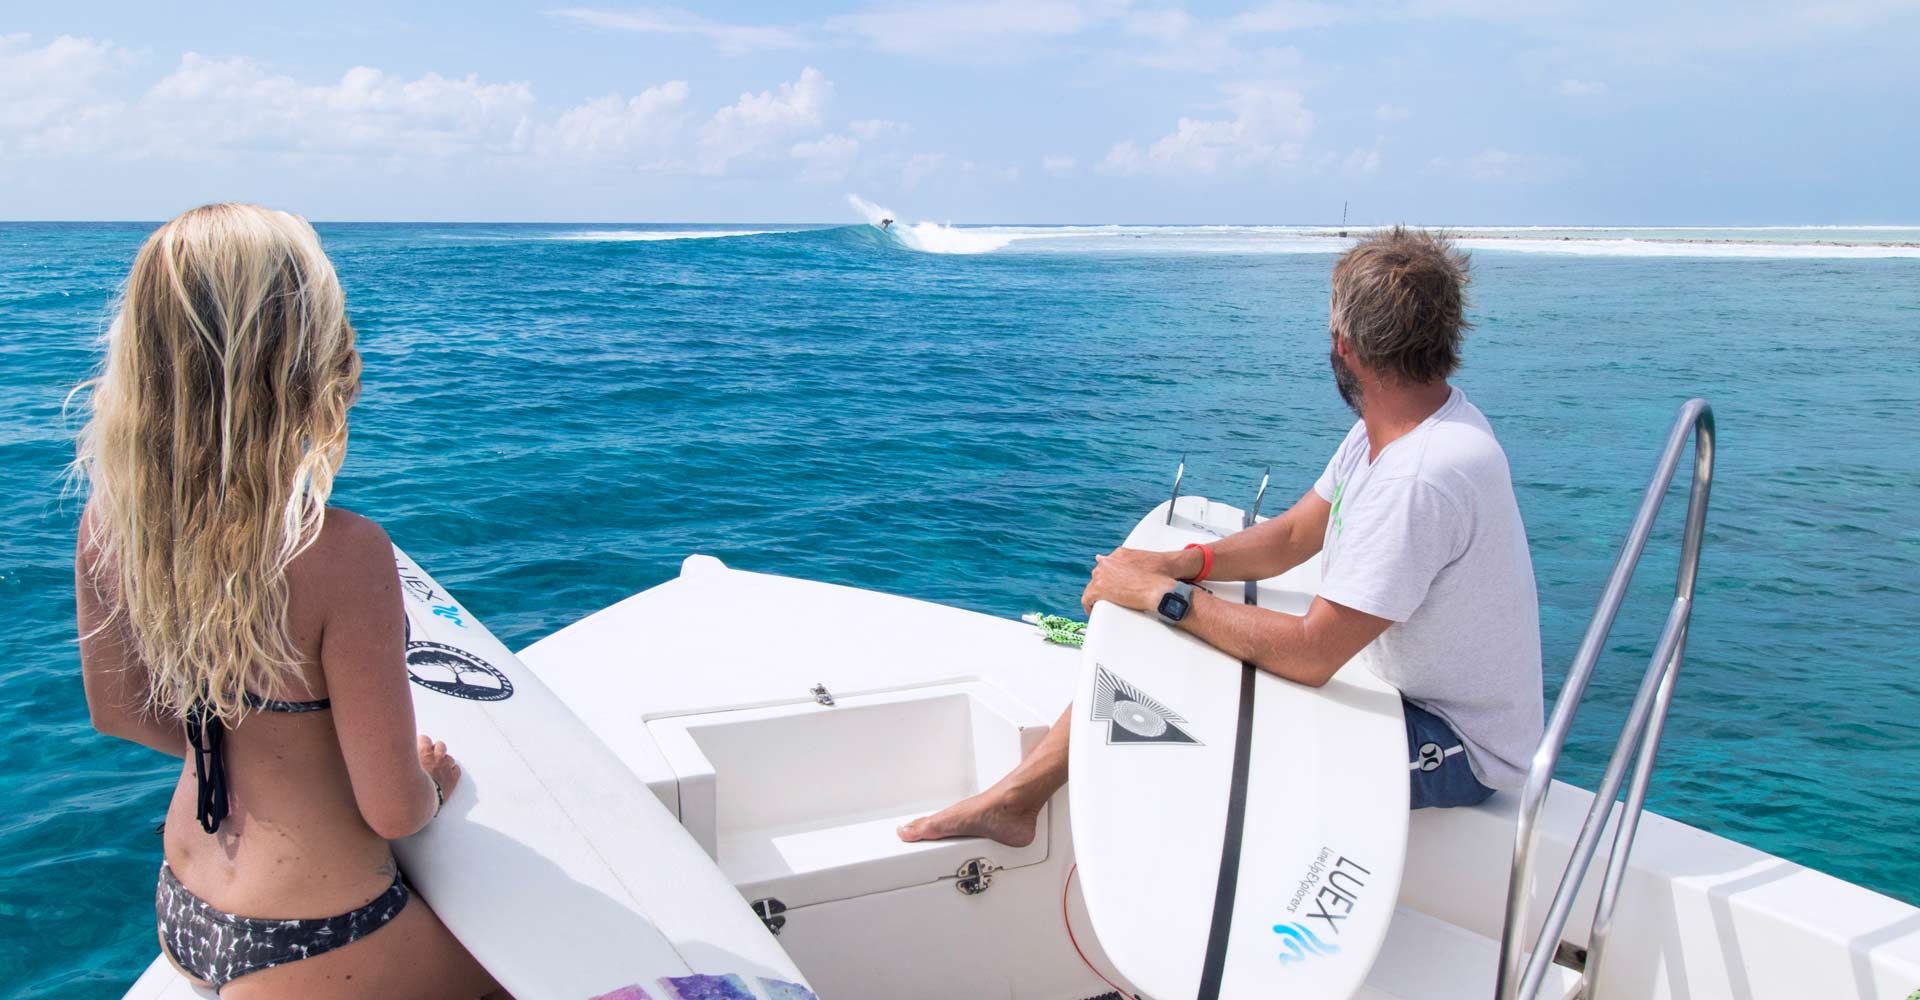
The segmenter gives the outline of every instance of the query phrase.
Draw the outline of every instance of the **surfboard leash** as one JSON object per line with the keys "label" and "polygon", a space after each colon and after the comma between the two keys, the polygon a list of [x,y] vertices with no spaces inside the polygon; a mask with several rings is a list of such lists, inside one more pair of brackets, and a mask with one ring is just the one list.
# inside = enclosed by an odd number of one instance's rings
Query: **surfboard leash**
{"label": "surfboard leash", "polygon": [[1086,968],[1115,992],[1111,995],[1134,1000],[1142,1000],[1139,994],[1122,988],[1093,964],[1079,944],[1073,928],[1069,907],[1070,890],[1077,868],[1076,862],[1070,868],[1063,886],[1061,905],[1062,918],[1071,944]]}
{"label": "surfboard leash", "polygon": [[1056,615],[1034,612],[1022,616],[1022,620],[1034,625],[1040,629],[1045,640],[1056,644],[1079,647],[1084,645],[1087,623]]}

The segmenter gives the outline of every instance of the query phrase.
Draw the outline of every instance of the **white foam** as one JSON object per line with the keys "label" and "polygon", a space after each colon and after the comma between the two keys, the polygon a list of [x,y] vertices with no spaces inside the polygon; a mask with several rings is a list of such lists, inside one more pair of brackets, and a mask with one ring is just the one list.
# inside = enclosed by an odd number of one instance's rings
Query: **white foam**
{"label": "white foam", "polygon": [[557,240],[621,242],[639,241],[643,242],[691,239],[705,239],[763,235],[782,231],[778,230],[692,230],[676,231],[634,230],[584,230],[582,231],[554,234],[546,238]]}
{"label": "white foam", "polygon": [[909,226],[895,225],[893,232],[902,244],[910,249],[939,254],[982,254],[1002,249],[1021,237],[1003,231],[985,228],[961,228],[929,222],[920,222]]}
{"label": "white foam", "polygon": [[878,227],[891,220],[891,226],[883,230],[905,248],[929,253],[946,254],[982,254],[1002,249],[1019,237],[1006,230],[989,227],[962,228],[925,221],[911,224],[900,223],[897,216],[889,209],[849,193],[847,199],[850,205],[865,218],[868,224]]}
{"label": "white foam", "polygon": [[[1465,247],[1484,251],[1630,257],[1717,258],[1920,258],[1920,228],[1882,225],[1832,225],[1818,226],[1678,227],[1443,226]],[[925,222],[908,225],[895,222],[890,233],[903,247],[930,253],[977,254],[1007,250],[1017,252],[1301,254],[1341,253],[1354,243],[1333,226],[1183,225],[956,226]],[[891,210],[850,194],[847,201],[872,225],[897,217]],[[1372,230],[1372,226],[1351,226],[1345,231],[1358,235]]]}
{"label": "white foam", "polygon": [[1642,257],[1826,259],[1901,258],[1920,258],[1920,246],[1885,244],[1841,244],[1774,242],[1703,241],[1699,240],[1579,239],[1476,238],[1469,236],[1455,241],[1460,245],[1474,250],[1595,256]]}
{"label": "white foam", "polygon": [[849,204],[864,218],[867,223],[878,227],[884,221],[895,217],[889,209],[868,201],[855,194],[849,193],[846,197]]}

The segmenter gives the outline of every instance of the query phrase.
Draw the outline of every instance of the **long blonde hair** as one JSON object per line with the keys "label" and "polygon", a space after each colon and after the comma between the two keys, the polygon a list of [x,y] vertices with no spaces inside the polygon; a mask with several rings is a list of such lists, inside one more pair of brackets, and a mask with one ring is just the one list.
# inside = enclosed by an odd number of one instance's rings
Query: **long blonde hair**
{"label": "long blonde hair", "polygon": [[190,210],[158,228],[139,250],[110,330],[104,371],[88,385],[91,416],[79,439],[76,468],[91,485],[96,583],[150,674],[147,709],[157,714],[183,714],[195,701],[227,723],[246,714],[245,693],[274,698],[297,678],[300,660],[288,629],[288,566],[317,539],[347,442],[347,411],[358,396],[360,363],[337,276],[310,224],[294,215],[244,204],[217,204]]}

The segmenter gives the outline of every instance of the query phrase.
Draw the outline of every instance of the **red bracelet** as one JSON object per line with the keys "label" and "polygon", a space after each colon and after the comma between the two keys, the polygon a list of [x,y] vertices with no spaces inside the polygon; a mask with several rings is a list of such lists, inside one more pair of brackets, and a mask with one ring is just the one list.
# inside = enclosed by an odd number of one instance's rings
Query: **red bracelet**
{"label": "red bracelet", "polygon": [[1201,570],[1196,576],[1190,578],[1185,582],[1194,583],[1201,583],[1209,577],[1213,568],[1214,560],[1214,553],[1210,546],[1200,543],[1190,543],[1184,547],[1183,551],[1197,548],[1201,550],[1203,558],[1203,564]]}

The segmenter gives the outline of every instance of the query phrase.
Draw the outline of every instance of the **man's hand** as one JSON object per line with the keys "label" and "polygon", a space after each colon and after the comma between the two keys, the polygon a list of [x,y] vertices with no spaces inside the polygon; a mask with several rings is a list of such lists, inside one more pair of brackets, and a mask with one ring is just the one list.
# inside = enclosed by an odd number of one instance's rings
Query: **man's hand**
{"label": "man's hand", "polygon": [[1082,597],[1083,608],[1089,613],[1097,601],[1104,600],[1133,610],[1148,611],[1157,609],[1161,597],[1175,585],[1177,579],[1162,567],[1166,564],[1160,557],[1177,557],[1180,553],[1156,553],[1122,548],[1107,556],[1096,556],[1096,565]]}
{"label": "man's hand", "polygon": [[1132,566],[1149,572],[1178,579],[1190,579],[1199,573],[1203,565],[1203,557],[1198,549],[1171,551],[1139,550],[1121,547],[1108,554],[1108,559]]}

